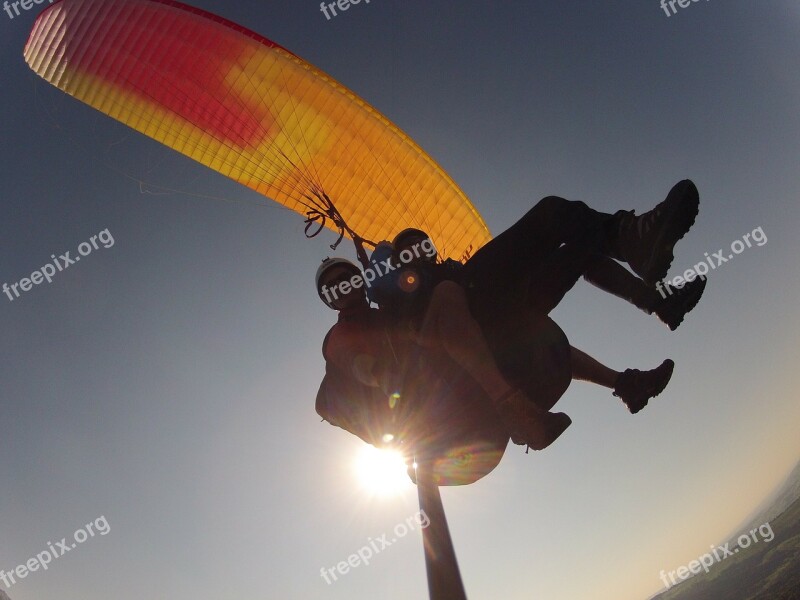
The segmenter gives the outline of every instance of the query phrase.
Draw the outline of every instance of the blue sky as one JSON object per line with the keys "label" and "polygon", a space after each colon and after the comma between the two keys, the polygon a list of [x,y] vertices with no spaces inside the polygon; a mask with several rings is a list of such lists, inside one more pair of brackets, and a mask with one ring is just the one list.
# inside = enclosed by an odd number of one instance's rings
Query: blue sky
{"label": "blue sky", "polygon": [[[236,21],[287,47],[354,90],[405,130],[450,173],[497,234],[546,194],[581,199],[604,211],[652,208],[680,178],[693,178],[701,192],[701,208],[695,227],[677,247],[674,276],[761,226],[769,242],[745,250],[711,273],[704,300],[677,331],[581,282],[553,314],[573,343],[616,369],[656,367],[667,356],[677,363],[670,387],[642,413],[632,417],[607,390],[575,382],[558,405],[575,423],[551,449],[534,455],[512,447],[494,473],[470,487],[442,490],[469,598],[642,600],[662,587],[658,572],[684,565],[727,537],[773,491],[800,457],[797,396],[798,200],[800,8],[791,0],[697,2],[668,18],[655,0],[603,2],[437,2],[372,0],[326,21],[316,2],[196,0],[196,5]],[[15,282],[106,228],[115,241],[12,302],[0,295],[0,567],[9,570],[103,515],[111,528],[7,590],[14,600],[188,599],[193,597],[296,599],[423,598],[426,592],[420,534],[414,532],[330,586],[318,574],[417,512],[416,491],[410,483],[396,496],[372,499],[361,487],[352,466],[362,442],[319,421],[312,404],[323,370],[320,341],[335,319],[313,292],[312,275],[333,237],[305,240],[300,217],[94,112],[36,78],[20,54],[37,9],[12,19],[0,12],[2,178],[0,282]]]}

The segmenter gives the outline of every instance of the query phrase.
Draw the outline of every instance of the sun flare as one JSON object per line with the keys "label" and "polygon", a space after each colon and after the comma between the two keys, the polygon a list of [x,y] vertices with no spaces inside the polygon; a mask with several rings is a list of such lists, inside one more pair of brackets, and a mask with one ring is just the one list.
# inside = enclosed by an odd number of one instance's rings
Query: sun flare
{"label": "sun flare", "polygon": [[405,462],[401,453],[393,450],[385,450],[366,445],[360,451],[355,461],[355,472],[362,486],[373,494],[384,496],[395,494],[412,484],[408,475]]}

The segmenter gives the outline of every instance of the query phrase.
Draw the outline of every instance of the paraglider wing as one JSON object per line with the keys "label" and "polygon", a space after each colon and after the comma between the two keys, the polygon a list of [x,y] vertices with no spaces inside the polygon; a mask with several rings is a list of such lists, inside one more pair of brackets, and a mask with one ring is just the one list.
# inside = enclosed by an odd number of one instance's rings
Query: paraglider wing
{"label": "paraglider wing", "polygon": [[483,220],[457,185],[420,147],[370,105],[330,77],[276,43],[217,16],[171,0],[60,0],[38,16],[24,51],[25,60],[36,73],[65,92],[154,139],[304,215],[315,217],[336,232],[342,230],[328,198],[351,230],[367,240],[391,239],[398,230],[411,225],[428,230],[443,257],[462,259],[491,239]]}

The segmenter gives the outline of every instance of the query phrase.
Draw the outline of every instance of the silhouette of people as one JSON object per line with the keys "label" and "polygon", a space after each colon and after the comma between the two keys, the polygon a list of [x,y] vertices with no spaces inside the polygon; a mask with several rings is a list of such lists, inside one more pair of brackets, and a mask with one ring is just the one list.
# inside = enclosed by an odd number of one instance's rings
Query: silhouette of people
{"label": "silhouette of people", "polygon": [[[653,286],[667,275],[675,244],[692,227],[700,201],[695,186],[688,180],[677,183],[663,202],[640,217],[630,210],[612,214],[598,212],[585,204],[551,196],[540,201],[513,226],[488,243],[463,265],[454,261],[435,263],[436,251],[426,233],[416,229],[403,230],[391,244],[380,243],[365,274],[351,263],[322,264],[316,281],[324,303],[340,311],[339,321],[326,338],[325,358],[366,385],[390,391],[390,379],[435,380],[435,374],[397,370],[408,355],[445,355],[479,384],[514,442],[540,449],[551,444],[572,422],[562,413],[548,413],[574,378],[612,388],[633,414],[640,410],[668,384],[675,363],[668,359],[651,371],[628,370],[616,372],[569,344],[563,331],[547,316],[580,277],[654,315],[674,330],[701,298],[706,280],[696,279],[666,299]],[[329,291],[356,278],[362,282],[331,302]],[[366,287],[381,310],[370,309],[362,287]],[[384,273],[377,279],[373,270],[384,264]],[[635,275],[616,262],[626,262]]]}

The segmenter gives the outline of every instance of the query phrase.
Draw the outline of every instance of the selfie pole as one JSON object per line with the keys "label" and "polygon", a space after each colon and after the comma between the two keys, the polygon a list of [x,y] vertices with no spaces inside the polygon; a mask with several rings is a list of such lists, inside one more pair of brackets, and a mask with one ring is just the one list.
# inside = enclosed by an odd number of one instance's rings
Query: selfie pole
{"label": "selfie pole", "polygon": [[445,514],[438,486],[434,479],[431,463],[417,463],[416,474],[420,511],[426,515],[430,524],[422,530],[423,542],[430,600],[467,600]]}

